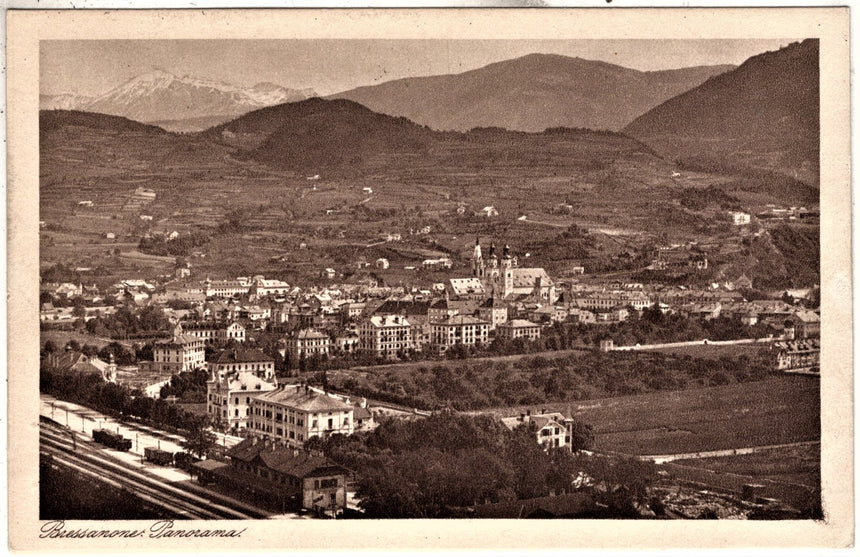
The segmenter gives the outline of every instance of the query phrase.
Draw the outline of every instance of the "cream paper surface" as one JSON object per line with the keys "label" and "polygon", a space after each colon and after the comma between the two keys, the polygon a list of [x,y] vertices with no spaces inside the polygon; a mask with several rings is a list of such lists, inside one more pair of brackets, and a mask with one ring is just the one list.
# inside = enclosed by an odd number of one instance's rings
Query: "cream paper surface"
{"label": "cream paper surface", "polygon": [[[850,164],[850,128],[848,10],[844,8],[652,9],[567,9],[272,10],[8,11],[8,248],[9,536],[12,549],[51,552],[225,551],[400,548],[457,549],[565,548],[778,547],[844,547],[853,543],[853,464]],[[39,151],[38,140],[39,79],[39,41],[60,39],[359,38],[579,39],[592,38],[783,38],[788,37],[819,38],[821,79],[821,184],[822,338],[821,381],[823,522],[534,520],[320,521],[176,522],[175,529],[245,529],[239,538],[220,538],[54,539],[41,539],[38,512],[38,393],[39,345],[38,292]],[[111,521],[105,522],[67,521],[66,529],[149,529],[154,522]]]}

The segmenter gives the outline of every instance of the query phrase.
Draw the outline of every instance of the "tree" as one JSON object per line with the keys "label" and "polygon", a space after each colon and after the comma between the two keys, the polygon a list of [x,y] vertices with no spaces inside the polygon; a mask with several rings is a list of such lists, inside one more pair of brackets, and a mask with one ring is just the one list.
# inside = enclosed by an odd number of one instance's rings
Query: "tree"
{"label": "tree", "polygon": [[216,436],[211,432],[202,428],[199,424],[189,430],[182,445],[185,449],[201,458],[216,444]]}
{"label": "tree", "polygon": [[593,446],[594,438],[593,427],[589,424],[578,421],[574,421],[571,427],[571,450],[574,452],[578,452],[589,449]]}

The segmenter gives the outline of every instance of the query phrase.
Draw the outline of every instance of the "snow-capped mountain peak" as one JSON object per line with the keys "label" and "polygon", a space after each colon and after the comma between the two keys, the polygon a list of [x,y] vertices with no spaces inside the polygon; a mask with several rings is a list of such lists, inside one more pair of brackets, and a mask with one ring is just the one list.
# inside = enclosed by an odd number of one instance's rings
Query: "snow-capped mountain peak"
{"label": "snow-capped mountain peak", "polygon": [[[225,120],[262,107],[302,100],[316,95],[311,89],[299,90],[291,89],[269,82],[259,83],[250,88],[193,76],[179,76],[160,69],[153,70],[135,77],[97,97],[80,101],[79,106],[67,106],[75,109],[121,116],[142,122],[176,121],[226,116]],[[57,100],[49,103],[46,97],[43,108],[57,108]],[[71,101],[64,101],[63,105],[71,105]]]}

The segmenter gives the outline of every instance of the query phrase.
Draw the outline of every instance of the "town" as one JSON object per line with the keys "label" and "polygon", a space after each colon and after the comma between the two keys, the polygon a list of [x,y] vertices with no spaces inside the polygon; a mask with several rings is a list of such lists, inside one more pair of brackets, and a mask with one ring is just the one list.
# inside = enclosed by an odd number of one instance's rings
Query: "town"
{"label": "town", "polygon": [[[329,286],[302,286],[260,276],[194,280],[189,266],[178,267],[174,276],[155,279],[129,278],[103,288],[70,283],[41,284],[41,321],[44,335],[42,374],[45,393],[63,398],[63,381],[68,374],[92,374],[122,390],[127,398],[144,397],[165,401],[177,410],[163,417],[135,416],[136,421],[180,431],[191,426],[197,433],[196,455],[183,452],[182,464],[203,483],[225,485],[267,508],[312,509],[332,517],[348,509],[347,487],[356,481],[353,471],[329,459],[322,450],[332,439],[372,431],[387,420],[423,420],[450,412],[490,416],[507,429],[530,426],[536,446],[578,453],[593,447],[591,425],[568,412],[535,408],[518,412],[480,411],[481,406],[527,406],[552,402],[554,393],[548,389],[530,401],[527,388],[497,395],[490,404],[478,404],[464,392],[428,399],[404,392],[404,382],[380,386],[378,374],[388,377],[391,364],[476,361],[537,353],[640,352],[676,347],[763,347],[765,373],[818,374],[820,320],[814,290],[774,292],[768,297],[747,299],[743,293],[762,295],[745,276],[706,288],[621,283],[589,279],[583,268],[576,279],[558,283],[541,267],[521,267],[509,247],[477,239],[471,257],[460,267],[449,259],[424,261],[425,266],[441,266],[452,278],[425,288],[390,287],[376,283],[341,283],[328,273]],[[174,464],[174,453],[146,447],[146,459],[163,465]],[[628,394],[668,388],[654,381],[637,389],[630,385],[606,394]],[[125,407],[94,399],[87,402],[104,412],[129,412]],[[552,493],[574,492],[574,478],[551,489]],[[722,375],[709,377],[702,385],[726,383],[731,380]],[[682,264],[699,265],[702,256],[690,255]],[[668,250],[662,250],[655,264],[664,264]],[[575,504],[581,513],[588,506],[578,497]],[[67,338],[62,344],[49,338]]]}

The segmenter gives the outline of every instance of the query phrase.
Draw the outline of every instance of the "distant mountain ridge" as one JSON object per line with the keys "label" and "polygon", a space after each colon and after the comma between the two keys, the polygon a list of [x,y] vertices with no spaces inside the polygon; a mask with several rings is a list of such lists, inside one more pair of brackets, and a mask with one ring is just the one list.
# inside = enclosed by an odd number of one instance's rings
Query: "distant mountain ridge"
{"label": "distant mountain ridge", "polygon": [[198,131],[217,123],[223,122],[242,114],[262,107],[301,100],[317,95],[312,89],[290,89],[271,83],[259,83],[250,88],[186,76],[180,77],[161,70],[155,70],[131,79],[103,94],[93,98],[68,95],[40,96],[41,109],[70,109],[121,116],[144,123],[152,122],[167,123],[167,127],[177,131]]}
{"label": "distant mountain ridge", "polygon": [[208,130],[202,134],[217,142],[239,148],[238,156],[277,168],[312,173],[322,168],[373,172],[396,165],[400,170],[448,166],[533,166],[549,165],[574,169],[590,168],[619,156],[641,157],[650,161],[659,160],[649,148],[636,140],[615,132],[556,127],[539,133],[511,131],[499,128],[476,128],[468,132],[441,132],[417,124],[405,118],[377,113],[355,102],[343,99],[312,99],[260,109]]}
{"label": "distant mountain ridge", "polygon": [[645,142],[663,155],[683,162],[689,166],[717,169],[748,169],[779,173],[815,186],[819,184],[819,44],[817,39],[809,39],[781,49],[751,57],[736,69],[712,78],[695,88],[671,99],[637,118],[624,128],[623,132]]}
{"label": "distant mountain ridge", "polygon": [[327,98],[352,100],[376,112],[404,117],[437,130],[465,131],[477,127],[499,127],[512,130],[536,132],[553,127],[562,127],[619,130],[635,118],[666,100],[698,85],[713,76],[735,68],[730,65],[708,66],[649,72],[639,71],[608,63],[552,54],[531,54],[519,58],[495,63],[459,74],[406,78],[338,93]]}

